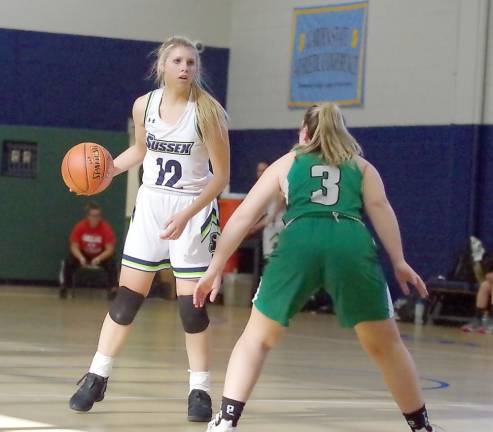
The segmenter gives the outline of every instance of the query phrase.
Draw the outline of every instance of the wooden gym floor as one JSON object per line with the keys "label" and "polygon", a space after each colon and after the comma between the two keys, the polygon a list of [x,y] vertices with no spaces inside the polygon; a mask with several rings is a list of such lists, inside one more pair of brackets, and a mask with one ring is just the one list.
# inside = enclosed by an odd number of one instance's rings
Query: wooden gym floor
{"label": "wooden gym floor", "polygon": [[[116,431],[205,431],[205,425],[186,423],[187,366],[181,327],[174,301],[147,300],[137,319],[129,343],[120,357],[110,381],[106,399],[86,414],[73,413],[68,407],[68,399],[76,388],[75,383],[86,371],[95,349],[101,322],[108,304],[100,292],[80,292],[76,299],[59,300],[55,288],[0,287],[0,431],[91,431],[95,432]],[[344,432],[404,432],[408,430],[376,370],[359,347],[352,332],[338,327],[333,316],[300,314],[280,347],[271,354],[251,401],[247,405],[240,427],[241,432],[339,431]],[[463,334],[455,328],[401,325],[401,331],[419,367],[423,387],[432,422],[440,424],[448,432],[493,432],[493,336]],[[214,340],[213,347],[214,411],[218,406],[227,359],[248,317],[249,308],[210,307]]]}

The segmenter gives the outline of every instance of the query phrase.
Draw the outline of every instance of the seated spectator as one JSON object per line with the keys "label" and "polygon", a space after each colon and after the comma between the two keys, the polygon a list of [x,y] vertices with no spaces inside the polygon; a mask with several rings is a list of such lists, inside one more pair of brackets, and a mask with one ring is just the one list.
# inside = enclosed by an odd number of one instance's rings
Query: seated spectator
{"label": "seated spectator", "polygon": [[108,297],[112,298],[117,286],[117,269],[114,259],[114,255],[116,239],[112,228],[107,222],[103,220],[101,207],[97,203],[89,202],[86,207],[86,218],[75,225],[70,235],[70,251],[69,255],[64,262],[62,278],[62,287],[60,293],[60,297],[65,297],[67,293],[67,288],[72,285],[74,272],[81,266],[96,266],[104,268],[108,274],[109,284]]}
{"label": "seated spectator", "polygon": [[475,315],[470,322],[461,327],[462,331],[471,332],[478,331],[484,333],[493,333],[493,255],[490,254],[484,257],[484,249],[480,243],[476,245],[472,244],[472,254],[474,262],[481,262],[481,269],[475,269],[475,273],[480,283],[478,291],[476,295],[476,308]]}
{"label": "seated spectator", "polygon": [[476,309],[474,318],[469,323],[465,324],[462,328],[463,331],[470,332],[478,331],[484,333],[493,333],[493,319],[491,318],[493,310],[493,300],[490,308],[490,300],[492,296],[493,288],[493,272],[489,272],[485,274],[485,280],[481,283],[476,296]]}

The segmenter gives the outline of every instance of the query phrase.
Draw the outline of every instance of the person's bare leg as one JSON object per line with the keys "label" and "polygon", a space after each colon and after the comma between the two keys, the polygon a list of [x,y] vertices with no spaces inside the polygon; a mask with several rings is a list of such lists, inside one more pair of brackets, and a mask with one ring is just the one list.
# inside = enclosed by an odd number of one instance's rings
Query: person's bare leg
{"label": "person's bare leg", "polygon": [[[128,325],[122,325],[117,323],[107,314],[103,323],[98,344],[98,352],[109,357],[115,357],[124,345],[132,328],[132,324]],[[155,273],[153,272],[145,272],[122,266],[119,285],[125,287],[146,297],[148,295]]]}
{"label": "person's bare leg", "polygon": [[126,341],[131,328],[133,319],[143,300],[147,296],[154,276],[153,272],[144,272],[123,266],[120,278],[120,287],[112,307],[116,305],[116,309],[110,309],[112,314],[108,313],[103,323],[98,344],[98,350],[95,354],[89,369],[89,373],[85,375],[79,388],[71,398],[69,404],[71,409],[78,411],[89,411],[95,402],[103,400],[108,378],[111,372],[115,356],[119,353]]}
{"label": "person's bare leg", "polygon": [[355,330],[362,347],[376,364],[382,373],[384,380],[412,430],[432,430],[429,424],[427,415],[414,361],[408,351],[401,338],[394,318],[382,321],[364,322],[355,326]]}
{"label": "person's bare leg", "polygon": [[189,363],[189,374],[188,412],[187,419],[193,422],[205,422],[210,420],[212,416],[212,402],[209,394],[211,385],[209,367],[210,352],[209,339],[209,323],[205,307],[203,308],[196,308],[193,304],[193,294],[197,281],[193,280],[177,279],[177,287],[178,305],[185,333],[185,339],[186,347]]}
{"label": "person's bare leg", "polygon": [[220,412],[216,417],[214,425],[218,426],[223,420],[230,425],[225,427],[236,427],[246,402],[249,398],[261,372],[265,360],[270,350],[279,340],[286,330],[278,323],[268,318],[253,306],[250,318],[246,327],[236,344],[230,358],[227,370]]}
{"label": "person's bare leg", "polygon": [[413,412],[424,404],[422,393],[418,383],[418,378],[414,362],[401,339],[398,329],[393,319],[383,321],[365,322],[358,324],[355,328],[356,333],[363,348],[367,353],[371,359],[375,362],[382,373],[385,381],[395,400],[403,412]]}
{"label": "person's bare leg", "polygon": [[477,293],[476,300],[476,306],[478,309],[487,310],[489,303],[491,292],[492,282],[488,281],[490,280],[485,280],[485,281],[481,283]]}
{"label": "person's bare leg", "polygon": [[[208,371],[209,369],[210,350],[209,343],[209,330],[208,328],[199,333],[189,333],[185,332],[185,336],[186,346],[190,369],[192,371]],[[176,282],[177,296],[192,296],[197,282],[196,280],[177,279]]]}
{"label": "person's bare leg", "polygon": [[223,395],[228,398],[243,402],[247,401],[257,381],[266,358],[271,348],[275,346],[281,337],[285,332],[285,328],[275,321],[268,318],[260,312],[253,306],[250,318],[243,333],[237,342],[230,357],[225,380]]}
{"label": "person's bare leg", "polygon": [[490,306],[490,297],[493,285],[493,274],[488,272],[485,276],[485,280],[479,285],[479,288],[476,294],[476,307],[472,319],[467,323],[461,327],[461,330],[466,332],[485,331],[489,326],[487,318]]}

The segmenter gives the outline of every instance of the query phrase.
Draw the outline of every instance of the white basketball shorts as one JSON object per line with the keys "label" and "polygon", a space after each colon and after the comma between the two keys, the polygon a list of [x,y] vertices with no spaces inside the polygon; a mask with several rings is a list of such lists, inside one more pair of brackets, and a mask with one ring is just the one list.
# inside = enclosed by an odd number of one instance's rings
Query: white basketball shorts
{"label": "white basketball shorts", "polygon": [[215,200],[200,211],[189,221],[180,237],[175,240],[162,240],[159,236],[164,230],[166,221],[190,205],[196,197],[187,195],[158,190],[143,185],[139,188],[134,212],[125,243],[121,265],[143,271],[153,272],[172,267],[175,277],[185,279],[196,279],[201,277],[208,268],[220,233],[218,207]]}

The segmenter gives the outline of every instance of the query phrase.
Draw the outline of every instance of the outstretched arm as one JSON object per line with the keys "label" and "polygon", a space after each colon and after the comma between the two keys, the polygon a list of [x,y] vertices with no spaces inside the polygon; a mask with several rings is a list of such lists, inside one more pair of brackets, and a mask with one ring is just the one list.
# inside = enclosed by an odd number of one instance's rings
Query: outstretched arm
{"label": "outstretched arm", "polygon": [[268,225],[276,220],[276,218],[281,211],[285,209],[286,206],[285,199],[281,192],[279,192],[276,197],[276,202],[274,210],[272,212],[264,214],[264,216],[250,229],[249,234],[253,234],[263,229]]}
{"label": "outstretched arm", "polygon": [[420,277],[405,261],[399,227],[395,213],[387,198],[382,180],[378,172],[371,164],[367,163],[364,170],[363,181],[363,199],[366,212],[370,219],[374,227],[376,232],[389,256],[393,266],[396,277],[405,295],[409,293],[408,282],[415,286],[423,298],[428,295],[425,285]]}
{"label": "outstretched arm", "polygon": [[194,296],[194,304],[197,306],[203,305],[207,294],[212,290],[213,281],[221,274],[226,262],[239,245],[250,229],[258,220],[265,211],[267,207],[280,191],[280,178],[285,175],[294,158],[294,154],[291,153],[284,156],[274,163],[268,168],[250,191],[242,203],[236,210],[226,224],[216,248],[213,259],[206,273],[201,279],[197,285]]}

